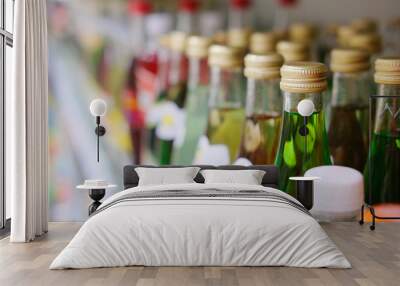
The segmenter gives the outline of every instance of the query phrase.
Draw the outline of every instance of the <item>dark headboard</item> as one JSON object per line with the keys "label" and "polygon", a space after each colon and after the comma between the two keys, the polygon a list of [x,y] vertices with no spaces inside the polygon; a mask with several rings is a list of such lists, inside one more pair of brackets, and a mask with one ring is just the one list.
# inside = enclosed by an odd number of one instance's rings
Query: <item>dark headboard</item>
{"label": "dark headboard", "polygon": [[[227,165],[222,166],[200,165],[192,165],[204,169],[210,169],[233,170],[245,170],[252,169],[263,170],[267,173],[263,176],[262,185],[268,187],[278,188],[278,180],[279,176],[277,167],[273,165],[257,165],[249,166]],[[136,167],[150,167],[154,168],[156,167],[169,168],[186,167],[184,166],[178,166],[174,165],[164,166],[138,165],[128,165],[124,167],[123,173],[123,177],[124,189],[135,187],[138,185],[139,178],[135,170]],[[204,179],[200,173],[193,179],[198,183],[204,183]]]}

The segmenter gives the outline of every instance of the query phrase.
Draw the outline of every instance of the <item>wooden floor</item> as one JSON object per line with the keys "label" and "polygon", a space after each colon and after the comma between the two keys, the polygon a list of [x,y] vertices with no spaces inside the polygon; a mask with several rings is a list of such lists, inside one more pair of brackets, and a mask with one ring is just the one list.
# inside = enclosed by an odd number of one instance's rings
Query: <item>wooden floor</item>
{"label": "wooden floor", "polygon": [[130,285],[143,286],[164,285],[169,286],[192,285],[223,285],[230,286],[241,285],[245,286],[278,285],[382,285],[386,286],[395,285],[400,285],[400,224],[396,223],[378,224],[376,232],[371,232],[367,225],[359,226],[356,222],[352,223],[342,223],[324,224],[324,228],[351,262],[354,268],[348,270],[328,269],[310,269],[279,267],[137,267],[109,268],[82,270],[48,270],[48,266],[54,258],[58,254],[81,226],[77,223],[51,223],[49,233],[37,241],[27,244],[10,244],[7,238],[0,241],[0,286],[35,285],[66,285],[70,286],[81,285]]}

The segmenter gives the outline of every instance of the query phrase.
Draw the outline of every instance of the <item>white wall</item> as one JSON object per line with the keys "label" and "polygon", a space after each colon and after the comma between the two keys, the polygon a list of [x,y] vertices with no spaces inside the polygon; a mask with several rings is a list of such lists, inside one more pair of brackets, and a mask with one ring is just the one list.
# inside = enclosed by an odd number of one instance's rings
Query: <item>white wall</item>
{"label": "white wall", "polygon": [[[306,20],[311,22],[324,23],[332,22],[339,23],[344,23],[352,19],[362,17],[369,17],[374,18],[382,22],[386,22],[391,18],[396,17],[400,17],[400,0],[298,0],[299,4],[293,12],[291,16],[294,21],[299,20]],[[274,10],[276,9],[278,0],[256,0],[254,10],[258,22],[263,25],[269,25],[272,23],[274,15]]]}

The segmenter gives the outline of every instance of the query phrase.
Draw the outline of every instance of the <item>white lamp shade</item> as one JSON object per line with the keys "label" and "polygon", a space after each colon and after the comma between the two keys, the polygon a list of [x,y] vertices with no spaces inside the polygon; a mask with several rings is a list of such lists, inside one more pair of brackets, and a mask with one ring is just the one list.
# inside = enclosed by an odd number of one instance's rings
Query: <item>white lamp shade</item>
{"label": "white lamp shade", "polygon": [[106,113],[107,109],[107,105],[105,101],[101,99],[95,99],[91,101],[90,106],[90,111],[93,116],[104,116]]}

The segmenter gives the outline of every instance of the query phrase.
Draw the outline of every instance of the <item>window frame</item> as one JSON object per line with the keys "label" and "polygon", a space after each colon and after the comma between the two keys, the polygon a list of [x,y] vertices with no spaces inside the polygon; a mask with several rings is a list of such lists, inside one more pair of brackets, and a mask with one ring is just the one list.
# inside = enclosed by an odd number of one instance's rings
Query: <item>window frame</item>
{"label": "window frame", "polygon": [[[0,237],[5,235],[9,233],[10,227],[10,219],[6,219],[6,200],[5,177],[5,130],[6,126],[5,121],[5,114],[6,84],[5,80],[6,72],[6,57],[10,56],[6,54],[6,46],[13,48],[13,33],[10,33],[6,28],[6,1],[12,1],[13,8],[11,13],[14,13],[11,17],[14,19],[15,13],[14,12],[15,4],[15,0],[0,0],[1,9],[0,11],[1,15],[0,28],[0,119],[1,117],[0,124]],[[9,17],[11,15],[7,15]]]}

